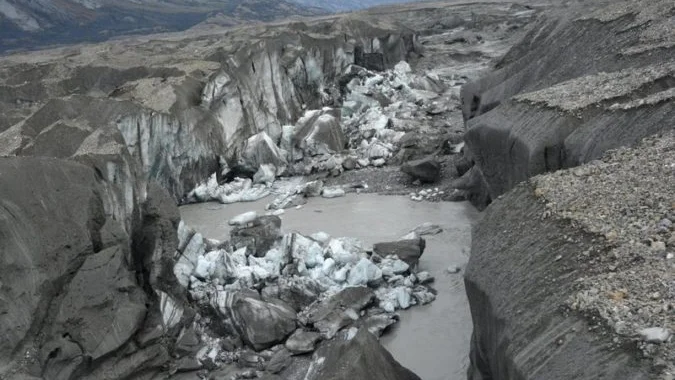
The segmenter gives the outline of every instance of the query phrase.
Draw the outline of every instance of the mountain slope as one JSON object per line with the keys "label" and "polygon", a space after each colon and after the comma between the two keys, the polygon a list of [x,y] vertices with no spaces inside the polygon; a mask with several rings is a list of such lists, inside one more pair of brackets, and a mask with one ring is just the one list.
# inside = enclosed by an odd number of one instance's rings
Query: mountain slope
{"label": "mountain slope", "polygon": [[281,0],[29,0],[0,0],[0,52],[33,48],[46,45],[99,41],[105,40],[118,35],[151,33],[184,30],[205,20],[210,17],[221,15],[227,16],[230,25],[251,21],[265,21],[297,15],[310,16],[325,13],[322,9]]}
{"label": "mountain slope", "polygon": [[376,6],[390,4],[412,2],[421,0],[291,0],[295,3],[307,6],[324,8],[325,9],[336,12],[363,9]]}

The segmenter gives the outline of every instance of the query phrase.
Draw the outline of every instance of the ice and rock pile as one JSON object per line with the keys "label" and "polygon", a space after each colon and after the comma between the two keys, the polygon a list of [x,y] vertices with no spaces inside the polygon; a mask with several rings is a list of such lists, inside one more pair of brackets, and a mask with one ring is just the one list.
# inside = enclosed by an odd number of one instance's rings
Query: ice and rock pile
{"label": "ice and rock pile", "polygon": [[[280,156],[287,160],[290,174],[301,175],[316,172],[328,172],[334,175],[338,175],[345,170],[351,170],[369,166],[382,166],[396,151],[398,142],[406,132],[394,130],[392,121],[393,111],[388,114],[378,103],[364,93],[372,95],[373,91],[379,91],[384,84],[378,81],[372,81],[379,76],[362,68],[357,68],[363,75],[362,83],[355,78],[347,87],[350,92],[346,97],[342,108],[325,107],[319,110],[307,110],[294,126],[284,126],[279,144],[281,151]],[[272,154],[265,163],[279,165],[279,159]],[[374,75],[370,79],[367,75]]]}
{"label": "ice and rock pile", "polygon": [[206,183],[199,184],[193,191],[188,194],[188,199],[200,202],[212,201],[215,200],[225,204],[256,201],[270,195],[269,187],[265,184],[254,184],[252,179],[236,177],[232,182],[220,184],[217,179],[216,173],[211,175]]}
{"label": "ice and rock pile", "polygon": [[[393,70],[377,73],[355,65],[349,65],[342,75],[342,105],[338,107],[327,107],[305,111],[304,115],[293,125],[282,126],[279,136],[271,136],[264,132],[253,135],[245,141],[232,167],[251,176],[253,180],[238,178],[233,183],[219,184],[214,175],[205,183],[198,185],[189,195],[188,199],[192,201],[216,200],[225,203],[256,200],[269,195],[269,189],[275,178],[281,176],[304,175],[320,172],[336,176],[347,170],[353,170],[368,167],[380,167],[392,162],[403,165],[402,170],[410,176],[423,182],[436,182],[440,176],[440,165],[430,156],[435,148],[422,137],[426,124],[430,124],[433,117],[449,112],[446,105],[451,103],[445,82],[433,74],[420,75],[413,73],[408,63],[402,60]],[[454,146],[451,150],[456,153],[462,149]],[[226,167],[224,175],[231,169]]]}
{"label": "ice and rock pile", "polygon": [[[311,353],[319,341],[331,339],[340,331],[350,327],[366,329],[377,336],[398,320],[397,310],[434,301],[435,295],[426,285],[434,280],[427,272],[415,273],[414,264],[424,250],[424,240],[419,238],[379,244],[372,253],[357,238],[336,238],[322,232],[307,236],[295,232],[284,234],[280,232],[281,221],[277,216],[259,215],[251,211],[229,220],[233,226],[230,242],[219,242],[207,239],[181,222],[179,229],[179,247],[173,271],[191,300],[201,312],[194,328],[203,342],[209,342],[202,351],[200,361],[209,356],[212,360],[224,363],[240,360],[242,352],[249,350],[260,352],[279,349],[280,345],[291,354]],[[171,299],[165,299],[165,318],[173,319],[176,312]],[[242,343],[224,350],[224,339],[212,336],[230,336]],[[421,226],[426,233],[435,233],[435,226]],[[227,334],[211,334],[216,330]]]}
{"label": "ice and rock pile", "polygon": [[424,200],[436,200],[445,195],[445,190],[440,190],[436,186],[436,188],[423,189],[415,192],[411,192],[409,195],[411,200],[418,202]]}

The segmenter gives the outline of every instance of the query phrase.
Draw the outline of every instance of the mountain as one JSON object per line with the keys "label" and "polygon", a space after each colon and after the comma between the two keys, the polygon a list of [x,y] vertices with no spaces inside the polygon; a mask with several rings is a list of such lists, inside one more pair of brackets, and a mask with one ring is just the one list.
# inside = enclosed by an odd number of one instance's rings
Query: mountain
{"label": "mountain", "polygon": [[47,45],[102,41],[116,36],[128,34],[143,34],[184,30],[213,17],[227,17],[230,25],[253,21],[266,21],[293,16],[311,16],[326,13],[324,9],[314,6],[281,0],[0,0],[0,51],[32,49]]}

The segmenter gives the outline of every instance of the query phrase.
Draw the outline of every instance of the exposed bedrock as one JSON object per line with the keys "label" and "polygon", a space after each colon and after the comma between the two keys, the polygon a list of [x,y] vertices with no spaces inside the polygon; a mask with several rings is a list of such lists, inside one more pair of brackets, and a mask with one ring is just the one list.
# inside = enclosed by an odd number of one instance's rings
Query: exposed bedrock
{"label": "exposed bedrock", "polygon": [[637,143],[641,138],[671,127],[674,111],[671,100],[675,92],[675,36],[668,17],[673,8],[672,2],[661,0],[645,5],[639,1],[631,0],[593,11],[585,7],[568,10],[561,15],[548,14],[532,27],[527,36],[499,61],[495,72],[475,82],[465,85],[462,90],[463,113],[467,124],[466,142],[467,152],[474,162],[483,185],[477,192],[486,191],[492,200],[532,175],[574,166],[597,159],[608,149]]}

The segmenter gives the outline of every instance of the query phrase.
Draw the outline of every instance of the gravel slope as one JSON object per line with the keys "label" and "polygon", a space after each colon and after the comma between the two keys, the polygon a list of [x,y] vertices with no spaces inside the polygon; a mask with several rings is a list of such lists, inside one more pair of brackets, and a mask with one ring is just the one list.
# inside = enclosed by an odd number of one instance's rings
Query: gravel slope
{"label": "gravel slope", "polygon": [[581,167],[535,178],[536,193],[546,204],[545,216],[556,215],[569,221],[575,226],[598,237],[593,247],[576,255],[582,275],[577,280],[578,291],[567,300],[568,307],[589,316],[598,316],[622,340],[639,339],[638,346],[646,357],[654,358],[654,366],[663,367],[665,375],[674,375],[675,343],[669,340],[664,344],[660,342],[644,342],[647,328],[666,329],[669,336],[675,327],[673,312],[675,303],[675,208],[675,133],[669,132],[664,135],[647,138],[635,149],[620,149],[609,153],[603,159]]}

